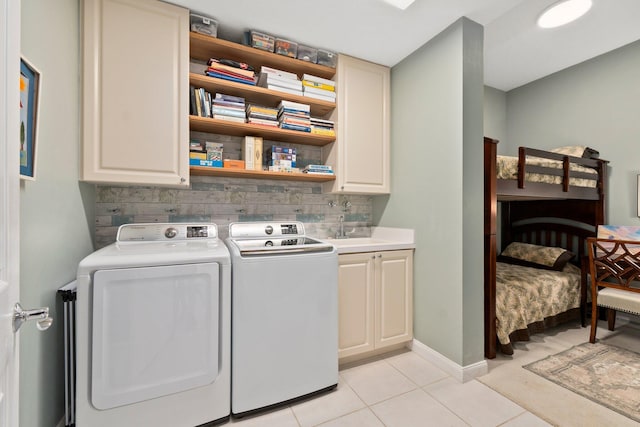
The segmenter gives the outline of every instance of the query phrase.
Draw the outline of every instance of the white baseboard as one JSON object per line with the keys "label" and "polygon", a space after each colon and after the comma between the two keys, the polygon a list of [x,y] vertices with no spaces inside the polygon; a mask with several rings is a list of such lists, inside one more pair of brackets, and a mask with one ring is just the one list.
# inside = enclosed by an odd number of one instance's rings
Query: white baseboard
{"label": "white baseboard", "polygon": [[477,377],[488,373],[488,365],[485,359],[481,361],[464,367],[454,362],[426,345],[414,339],[408,346],[413,351],[447,373],[460,382],[464,383]]}

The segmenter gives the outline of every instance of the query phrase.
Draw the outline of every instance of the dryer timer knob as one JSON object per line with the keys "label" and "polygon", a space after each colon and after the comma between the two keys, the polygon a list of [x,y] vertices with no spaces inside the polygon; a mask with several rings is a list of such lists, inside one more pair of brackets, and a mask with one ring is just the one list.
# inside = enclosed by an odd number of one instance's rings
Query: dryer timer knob
{"label": "dryer timer knob", "polygon": [[170,239],[176,237],[176,236],[178,233],[177,229],[172,227],[167,229],[166,228],[164,235],[165,233],[165,237]]}
{"label": "dryer timer knob", "polygon": [[267,225],[265,228],[265,231],[267,235],[271,235],[273,232],[273,227],[271,225]]}

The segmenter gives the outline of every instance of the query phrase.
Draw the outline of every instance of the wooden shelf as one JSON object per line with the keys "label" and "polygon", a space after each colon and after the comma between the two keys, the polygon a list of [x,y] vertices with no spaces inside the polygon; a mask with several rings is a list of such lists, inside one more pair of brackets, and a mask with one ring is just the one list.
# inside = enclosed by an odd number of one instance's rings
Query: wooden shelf
{"label": "wooden shelf", "polygon": [[278,141],[304,145],[323,146],[335,141],[335,136],[330,136],[318,135],[305,132],[296,131],[257,125],[196,116],[189,116],[190,130],[196,131],[237,136],[259,136],[272,141]]}
{"label": "wooden shelf", "polygon": [[216,92],[220,92],[225,94],[247,98],[247,102],[270,107],[277,107],[282,99],[288,100],[310,105],[311,109],[311,115],[315,117],[323,117],[335,109],[336,103],[325,101],[303,96],[293,95],[288,93],[271,90],[261,87],[244,84],[198,74],[190,73],[189,77],[190,85],[203,88],[212,93]]}
{"label": "wooden shelf", "polygon": [[262,65],[284,70],[298,74],[300,77],[305,73],[325,78],[330,79],[335,75],[336,69],[329,67],[308,62],[265,51],[255,48],[197,33],[190,32],[190,57],[207,62],[212,57],[228,59],[246,63],[252,66],[258,71]]}
{"label": "wooden shelf", "polygon": [[299,173],[274,172],[264,171],[223,168],[218,168],[195,166],[190,166],[190,172],[192,176],[213,176],[239,178],[271,179],[278,180],[288,180],[314,182],[326,182],[335,180],[335,175],[322,175]]}

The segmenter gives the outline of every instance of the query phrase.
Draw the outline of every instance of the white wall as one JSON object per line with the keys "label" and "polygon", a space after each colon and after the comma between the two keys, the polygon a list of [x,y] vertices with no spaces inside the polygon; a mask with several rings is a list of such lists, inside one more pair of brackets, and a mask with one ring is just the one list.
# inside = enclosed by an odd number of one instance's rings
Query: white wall
{"label": "white wall", "polygon": [[414,331],[416,339],[462,366],[482,360],[483,349],[482,316],[483,304],[482,291],[483,287],[482,168],[482,28],[464,17],[391,69],[391,195],[376,197],[374,201],[374,222],[386,226],[415,228],[417,243],[414,266]]}
{"label": "white wall", "polygon": [[565,145],[585,145],[599,150],[601,159],[610,160],[607,215],[609,224],[640,225],[640,220],[637,215],[637,176],[640,172],[640,84],[640,41],[639,41],[511,91],[507,93],[507,144],[498,144],[505,154],[516,155],[518,145],[547,149]]}
{"label": "white wall", "polygon": [[79,75],[79,0],[21,0],[21,51],[42,73],[37,147],[36,182],[24,181],[21,186],[21,304],[26,308],[49,306],[55,322],[49,330],[40,333],[32,323],[21,327],[20,365],[20,427],[54,427],[63,416],[64,387],[63,382],[62,311],[56,295],[56,289],[74,278],[79,260],[93,250],[90,231],[93,225],[93,186],[78,183],[80,82]]}

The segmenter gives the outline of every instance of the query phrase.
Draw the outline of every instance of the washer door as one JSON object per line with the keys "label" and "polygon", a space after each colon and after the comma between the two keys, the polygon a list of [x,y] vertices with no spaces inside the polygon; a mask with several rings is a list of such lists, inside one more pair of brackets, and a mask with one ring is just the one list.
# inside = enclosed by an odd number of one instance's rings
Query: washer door
{"label": "washer door", "polygon": [[215,263],[132,268],[95,271],[93,279],[93,294],[91,392],[91,402],[98,409],[108,409],[183,391],[212,383],[218,375],[219,303],[219,265]]}

